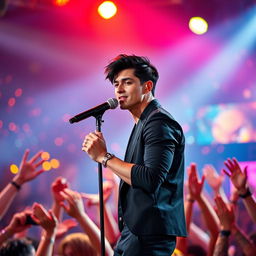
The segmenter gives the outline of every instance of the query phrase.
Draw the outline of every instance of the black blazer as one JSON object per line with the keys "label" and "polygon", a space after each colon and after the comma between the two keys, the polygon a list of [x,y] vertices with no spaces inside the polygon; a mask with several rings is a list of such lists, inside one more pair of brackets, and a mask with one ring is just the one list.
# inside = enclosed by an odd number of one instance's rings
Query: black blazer
{"label": "black blazer", "polygon": [[184,165],[184,151],[185,141],[181,126],[177,123],[169,113],[161,107],[157,100],[152,100],[143,112],[138,122],[134,127],[128,143],[125,157],[125,161],[136,164],[132,167],[131,174],[131,186],[121,180],[119,190],[119,201],[118,205],[119,227],[121,231],[125,222],[130,231],[136,235],[163,235],[186,236],[186,227],[184,214],[183,193]]}

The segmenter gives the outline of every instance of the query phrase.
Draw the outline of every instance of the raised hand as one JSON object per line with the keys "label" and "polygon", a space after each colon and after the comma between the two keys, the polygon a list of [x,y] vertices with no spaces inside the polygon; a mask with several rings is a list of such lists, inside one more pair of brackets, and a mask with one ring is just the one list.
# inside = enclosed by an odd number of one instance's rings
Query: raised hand
{"label": "raised hand", "polygon": [[[105,203],[109,198],[113,190],[115,184],[111,181],[104,181],[103,184],[103,199]],[[99,204],[99,195],[97,194],[93,194],[81,193],[81,195],[82,197],[87,199],[86,205],[89,207],[93,205],[95,205]]]}
{"label": "raised hand", "polygon": [[224,162],[225,165],[228,169],[228,171],[224,169],[223,168],[223,172],[229,176],[233,185],[239,192],[239,193],[243,194],[246,192],[247,180],[247,168],[246,166],[242,172],[240,165],[236,159],[237,158],[232,158],[232,160],[230,159],[226,159],[228,160]]}
{"label": "raised hand", "polygon": [[188,187],[189,197],[192,199],[196,200],[200,198],[202,190],[204,183],[205,178],[203,174],[202,178],[200,182],[198,176],[197,171],[197,167],[195,163],[191,163],[189,167],[187,168],[188,172]]}
{"label": "raised hand", "polygon": [[77,219],[84,215],[84,206],[82,198],[80,194],[80,193],[77,192],[70,189],[64,189],[60,194],[64,197],[66,202],[67,202],[67,206],[64,202],[61,202],[61,205],[70,216],[75,218]]}
{"label": "raised hand", "polygon": [[28,224],[26,224],[26,221],[28,212],[26,211],[24,211],[19,213],[14,214],[12,218],[10,223],[9,224],[5,229],[8,234],[8,236],[11,236],[17,233],[18,233],[22,232],[32,226]]}
{"label": "raised hand", "polygon": [[45,171],[42,169],[37,170],[42,164],[45,161],[43,160],[38,161],[40,158],[42,151],[40,151],[33,156],[29,161],[27,159],[29,154],[29,150],[27,149],[24,154],[22,160],[20,164],[19,171],[15,177],[14,176],[14,181],[21,185],[24,183],[34,179],[42,173]]}
{"label": "raised hand", "polygon": [[34,204],[32,208],[33,210],[33,218],[45,231],[48,236],[50,236],[56,233],[56,230],[58,222],[56,217],[54,215],[51,210],[47,211],[41,204],[35,203]]}
{"label": "raised hand", "polygon": [[66,179],[62,177],[57,177],[59,178],[56,178],[54,182],[51,184],[51,188],[54,200],[57,203],[59,203],[65,200],[63,196],[59,193],[62,191],[67,188],[68,188],[68,184]]}
{"label": "raised hand", "polygon": [[224,176],[223,175],[219,175],[216,170],[212,165],[205,165],[203,168],[203,173],[205,177],[206,180],[213,190],[214,192],[218,193],[221,187],[224,180]]}
{"label": "raised hand", "polygon": [[71,219],[67,219],[62,222],[58,224],[56,237],[60,237],[67,233],[70,229],[77,226],[79,224],[75,221],[77,220]]}
{"label": "raised hand", "polygon": [[216,195],[215,200],[216,205],[215,210],[219,218],[221,226],[221,229],[226,230],[231,230],[232,227],[235,221],[234,209],[232,205],[230,206],[227,205],[220,196]]}

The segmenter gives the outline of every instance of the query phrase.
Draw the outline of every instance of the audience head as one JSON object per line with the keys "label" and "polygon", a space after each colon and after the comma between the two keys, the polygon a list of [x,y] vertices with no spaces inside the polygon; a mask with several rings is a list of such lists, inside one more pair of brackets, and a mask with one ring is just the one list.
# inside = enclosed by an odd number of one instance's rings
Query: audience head
{"label": "audience head", "polygon": [[86,255],[87,256],[96,256],[97,254],[93,247],[92,246],[90,241],[87,235],[82,233],[72,233],[74,234],[67,235],[61,242],[59,248],[59,254],[62,256],[67,256],[71,255],[82,256]]}
{"label": "audience head", "polygon": [[27,239],[23,238],[25,239],[13,239],[9,240],[2,245],[0,249],[0,256],[8,256],[12,255],[19,256],[34,256],[35,254],[35,250],[33,244],[32,246],[32,242]]}

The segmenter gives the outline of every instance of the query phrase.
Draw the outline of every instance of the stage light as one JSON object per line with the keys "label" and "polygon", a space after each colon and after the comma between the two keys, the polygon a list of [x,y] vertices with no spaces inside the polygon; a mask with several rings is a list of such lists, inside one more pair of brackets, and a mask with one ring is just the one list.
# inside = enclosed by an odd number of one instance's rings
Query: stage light
{"label": "stage light", "polygon": [[44,161],[46,162],[43,162],[42,166],[43,170],[48,171],[51,169],[51,163],[48,161]]}
{"label": "stage light", "polygon": [[57,6],[62,6],[66,5],[69,1],[70,0],[53,0],[53,3]]}
{"label": "stage light", "polygon": [[190,19],[189,23],[189,27],[192,32],[199,35],[206,33],[208,29],[208,23],[203,18],[199,17],[194,17]]}
{"label": "stage light", "polygon": [[98,7],[98,11],[99,15],[105,19],[109,19],[113,17],[116,13],[117,12],[117,8],[115,4],[113,2],[109,1],[105,1]]}
{"label": "stage light", "polygon": [[10,164],[10,169],[11,173],[16,174],[18,173],[19,169],[17,165],[13,164],[11,166]]}
{"label": "stage light", "polygon": [[42,152],[41,155],[41,159],[45,160],[49,160],[50,158],[50,154],[47,152]]}
{"label": "stage light", "polygon": [[55,169],[56,169],[60,166],[60,162],[56,159],[51,159],[50,164],[51,162],[51,167]]}

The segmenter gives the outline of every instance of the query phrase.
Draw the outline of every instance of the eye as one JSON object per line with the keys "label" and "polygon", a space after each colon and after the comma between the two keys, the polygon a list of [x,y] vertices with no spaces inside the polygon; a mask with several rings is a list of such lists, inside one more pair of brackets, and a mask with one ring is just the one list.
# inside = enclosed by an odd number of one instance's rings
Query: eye
{"label": "eye", "polygon": [[131,85],[132,83],[132,81],[128,80],[129,81],[125,81],[126,86],[127,85]]}

